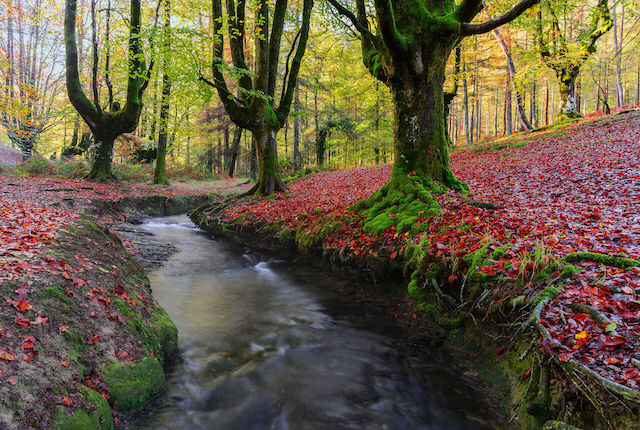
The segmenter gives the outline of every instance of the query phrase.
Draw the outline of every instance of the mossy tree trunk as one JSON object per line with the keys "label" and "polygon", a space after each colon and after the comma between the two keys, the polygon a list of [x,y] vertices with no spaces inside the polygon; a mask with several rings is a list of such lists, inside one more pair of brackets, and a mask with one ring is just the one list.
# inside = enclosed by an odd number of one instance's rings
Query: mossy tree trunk
{"label": "mossy tree trunk", "polygon": [[579,68],[574,68],[567,70],[560,70],[556,72],[559,86],[560,98],[560,103],[558,116],[560,119],[565,118],[576,118],[581,116],[576,107],[576,96],[575,92],[576,88],[576,80],[580,70]]}
{"label": "mossy tree trunk", "polygon": [[394,163],[390,181],[381,190],[366,201],[356,205],[354,209],[366,212],[365,229],[369,228],[374,231],[393,225],[388,216],[402,211],[410,206],[426,217],[438,209],[437,200],[431,195],[431,191],[441,191],[444,187],[465,191],[467,186],[455,178],[450,168],[448,148],[450,142],[445,125],[445,99],[444,84],[446,61],[465,36],[486,33],[514,19],[539,0],[524,0],[504,14],[481,24],[468,24],[483,8],[483,0],[464,0],[459,3],[454,0],[393,2],[389,0],[374,0],[377,33],[371,31],[368,16],[372,16],[363,0],[356,0],[356,15],[336,0],[329,0],[341,15],[347,17],[360,36],[364,64],[371,74],[390,88],[393,96],[395,125],[394,134]]}
{"label": "mossy tree trunk", "polygon": [[[76,42],[76,20],[77,0],[66,0],[64,26],[66,63],[66,75],[67,93],[71,103],[91,130],[96,143],[94,160],[87,179],[98,182],[105,182],[115,179],[111,169],[114,141],[121,133],[132,132],[136,128],[142,108],[142,96],[148,81],[149,70],[146,74],[140,40],[141,16],[141,9],[140,0],[131,0],[130,15],[130,32],[128,44],[129,56],[129,74],[127,86],[125,106],[121,109],[118,102],[114,102],[110,111],[104,111],[97,99],[97,90],[94,94],[93,104],[87,97],[81,87],[78,65],[78,54]],[[97,67],[96,61],[93,67]]]}

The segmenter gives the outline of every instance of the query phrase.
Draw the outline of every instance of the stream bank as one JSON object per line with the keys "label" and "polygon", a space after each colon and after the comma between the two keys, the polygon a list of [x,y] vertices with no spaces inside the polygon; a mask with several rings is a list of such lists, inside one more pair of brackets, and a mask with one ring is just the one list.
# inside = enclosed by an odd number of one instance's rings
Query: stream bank
{"label": "stream bank", "polygon": [[[506,252],[506,248],[490,242],[479,245],[476,250],[463,257],[433,258],[424,250],[439,239],[428,237],[416,245],[409,241],[393,244],[399,252],[376,253],[390,243],[386,240],[373,243],[373,250],[363,253],[352,238],[359,236],[358,220],[344,214],[336,216],[318,209],[314,213],[294,211],[293,217],[307,221],[294,230],[285,222],[265,220],[247,208],[254,205],[269,214],[290,210],[288,199],[300,198],[283,195],[267,199],[251,198],[213,202],[204,205],[188,214],[195,223],[217,238],[226,238],[252,248],[276,251],[291,258],[300,257],[309,263],[352,277],[367,280],[369,285],[361,293],[374,297],[389,297],[389,286],[403,278],[402,299],[390,311],[407,323],[416,318],[434,321],[447,333],[448,345],[473,361],[480,374],[501,396],[495,403],[507,411],[504,428],[523,429],[638,429],[639,404],[637,392],[607,380],[585,366],[575,365],[544,353],[546,343],[553,341],[539,320],[541,309],[557,297],[563,285],[571,285],[573,275],[585,269],[592,260],[621,271],[637,266],[638,261],[589,253],[570,253],[565,258],[547,263],[528,283],[511,281],[491,272],[490,267]],[[463,297],[463,293],[471,294],[474,300],[460,303],[454,297]],[[528,299],[536,290],[541,291],[528,308]],[[460,272],[460,265],[470,267],[466,274]],[[483,202],[470,202],[470,206],[482,207]],[[504,291],[510,292],[506,297],[498,295]]]}
{"label": "stream bank", "polygon": [[[137,247],[108,228],[123,218],[136,223],[147,216],[182,213],[211,197],[210,193],[203,195],[148,195],[119,198],[75,199],[61,197],[57,189],[47,190],[58,198],[46,201],[45,207],[16,203],[3,206],[6,216],[13,216],[8,210],[18,210],[8,235],[17,234],[15,244],[4,250],[3,270],[10,270],[0,284],[0,295],[4,299],[0,307],[0,429],[52,428],[57,429],[110,429],[124,417],[136,413],[165,391],[165,372],[175,358],[177,347],[177,328],[152,295],[146,271],[158,266],[171,252],[152,240]],[[139,251],[138,258],[152,258],[155,263],[146,267],[128,251]]]}

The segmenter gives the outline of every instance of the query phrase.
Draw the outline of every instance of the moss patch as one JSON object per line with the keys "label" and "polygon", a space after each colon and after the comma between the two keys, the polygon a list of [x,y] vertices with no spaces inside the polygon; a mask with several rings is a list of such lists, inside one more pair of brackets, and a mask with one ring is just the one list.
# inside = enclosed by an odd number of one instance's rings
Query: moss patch
{"label": "moss patch", "polygon": [[128,364],[124,364],[119,362],[110,363],[104,369],[102,373],[102,378],[107,384],[110,390],[111,400],[114,408],[121,412],[126,414],[137,411],[143,408],[146,403],[161,394],[165,388],[165,378],[162,367],[159,361],[152,357],[148,356],[136,362]]}
{"label": "moss patch", "polygon": [[63,430],[111,430],[113,427],[113,422],[111,410],[107,401],[98,393],[85,387],[80,388],[84,395],[85,408],[74,410],[72,414],[65,414],[66,408],[60,406],[55,417],[51,423],[51,428]]}

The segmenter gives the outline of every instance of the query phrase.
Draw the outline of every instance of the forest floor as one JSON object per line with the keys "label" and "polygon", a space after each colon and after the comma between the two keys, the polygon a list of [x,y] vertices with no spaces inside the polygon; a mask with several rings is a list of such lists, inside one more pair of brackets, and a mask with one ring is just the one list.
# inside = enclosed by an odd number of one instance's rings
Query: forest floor
{"label": "forest floor", "polygon": [[2,145],[0,145],[0,166],[14,166],[20,164],[22,161],[22,156],[20,151],[10,147]]}
{"label": "forest floor", "polygon": [[[392,226],[380,234],[368,234],[362,230],[362,217],[349,210],[350,205],[371,195],[389,179],[392,166],[386,165],[342,171],[321,172],[290,183],[289,192],[268,198],[256,197],[239,201],[214,210],[216,221],[240,229],[267,231],[265,226],[278,227],[278,238],[294,237],[299,248],[318,246],[326,252],[333,249],[342,261],[360,259],[363,264],[376,258],[409,262],[418,247],[425,257],[449,267],[438,296],[462,297],[467,281],[483,285],[484,294],[457,307],[470,310],[485,321],[515,321],[511,326],[536,327],[540,330],[539,350],[560,362],[577,365],[580,371],[608,384],[606,388],[640,399],[640,230],[640,110],[586,120],[565,127],[514,136],[454,150],[450,160],[455,175],[470,185],[469,196],[449,192],[438,196],[442,213],[431,219],[416,219],[410,232],[397,232]],[[427,294],[418,292],[416,298]]]}
{"label": "forest floor", "polygon": [[[36,177],[0,177],[0,428],[111,428],[111,406],[117,413],[115,418],[138,409],[160,392],[164,381],[161,366],[174,355],[177,340],[175,327],[153,299],[144,270],[125,250],[136,251],[127,241],[117,237],[104,227],[140,216],[140,209],[171,204],[172,210],[203,201],[207,198],[241,192],[249,186],[235,180],[189,183],[176,183],[166,188],[143,184],[96,184],[84,181]],[[83,213],[97,214],[98,218],[87,216]],[[127,366],[121,370],[112,364]]]}

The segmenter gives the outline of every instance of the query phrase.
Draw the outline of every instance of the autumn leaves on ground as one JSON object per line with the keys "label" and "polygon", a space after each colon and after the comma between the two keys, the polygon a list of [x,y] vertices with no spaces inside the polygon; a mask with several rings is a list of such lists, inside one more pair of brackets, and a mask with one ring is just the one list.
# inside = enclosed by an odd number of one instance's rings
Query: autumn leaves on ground
{"label": "autumn leaves on ground", "polygon": [[[278,237],[295,239],[300,248],[322,247],[323,253],[371,267],[378,258],[407,262],[409,271],[415,270],[408,291],[416,300],[416,306],[451,330],[469,321],[497,322],[512,328],[507,336],[523,336],[526,331],[536,330],[535,348],[570,371],[586,372],[585,378],[605,383],[605,389],[620,397],[640,398],[640,300],[640,213],[640,113],[634,111],[549,130],[454,151],[450,162],[457,177],[471,186],[468,197],[451,192],[437,196],[443,212],[433,219],[409,219],[412,228],[397,232],[392,226],[380,234],[369,234],[362,230],[362,217],[348,210],[352,204],[371,195],[390,178],[391,165],[317,173],[291,184],[289,193],[270,198],[253,198],[210,210],[208,214],[238,230],[270,231],[264,225],[279,227]],[[431,288],[430,278],[443,281],[438,288]],[[522,374],[523,379],[531,375],[531,368]]]}
{"label": "autumn leaves on ground", "polygon": [[[164,376],[162,368],[176,352],[177,330],[166,314],[151,297],[148,279],[138,263],[128,254],[122,241],[102,226],[127,219],[128,214],[119,211],[125,209],[134,214],[136,209],[173,202],[177,211],[182,198],[185,211],[219,191],[234,190],[235,181],[219,181],[215,183],[184,183],[162,188],[144,185],[102,184],[57,178],[0,176],[0,382],[0,428],[110,428],[120,415],[135,412],[164,390]],[[82,212],[99,215],[98,221]],[[111,406],[116,414],[112,419]]]}
{"label": "autumn leaves on ground", "polygon": [[[289,184],[289,192],[268,198],[251,197],[225,204],[215,217],[241,230],[269,226],[274,235],[295,240],[300,248],[331,250],[344,261],[370,263],[382,259],[398,265],[408,263],[409,292],[414,299],[416,312],[434,318],[449,330],[482,321],[511,327],[510,338],[536,329],[535,348],[545,356],[612,383],[606,389],[626,388],[619,395],[638,396],[640,347],[640,268],[636,260],[640,257],[640,112],[634,111],[545,132],[539,132],[454,151],[451,163],[456,176],[470,185],[470,195],[464,196],[450,192],[437,196],[443,212],[431,219],[414,218],[403,232],[391,227],[377,235],[362,231],[362,217],[349,210],[350,205],[371,195],[389,179],[390,165],[316,173]],[[102,223],[126,219],[126,215],[98,210],[99,203],[159,194],[166,197],[246,190],[231,181],[160,188],[144,185],[99,185],[75,179],[0,177],[0,419],[13,424],[36,427],[55,418],[58,425],[74,413],[103,426],[110,416],[106,401],[121,414],[135,410],[144,399],[118,394],[125,367],[134,363],[145,366],[142,384],[150,397],[160,391],[163,379],[160,363],[175,352],[175,328],[150,296],[145,275],[117,239],[81,212],[101,213]],[[433,290],[428,279],[442,281]],[[530,378],[530,369],[523,372],[522,378]]]}

